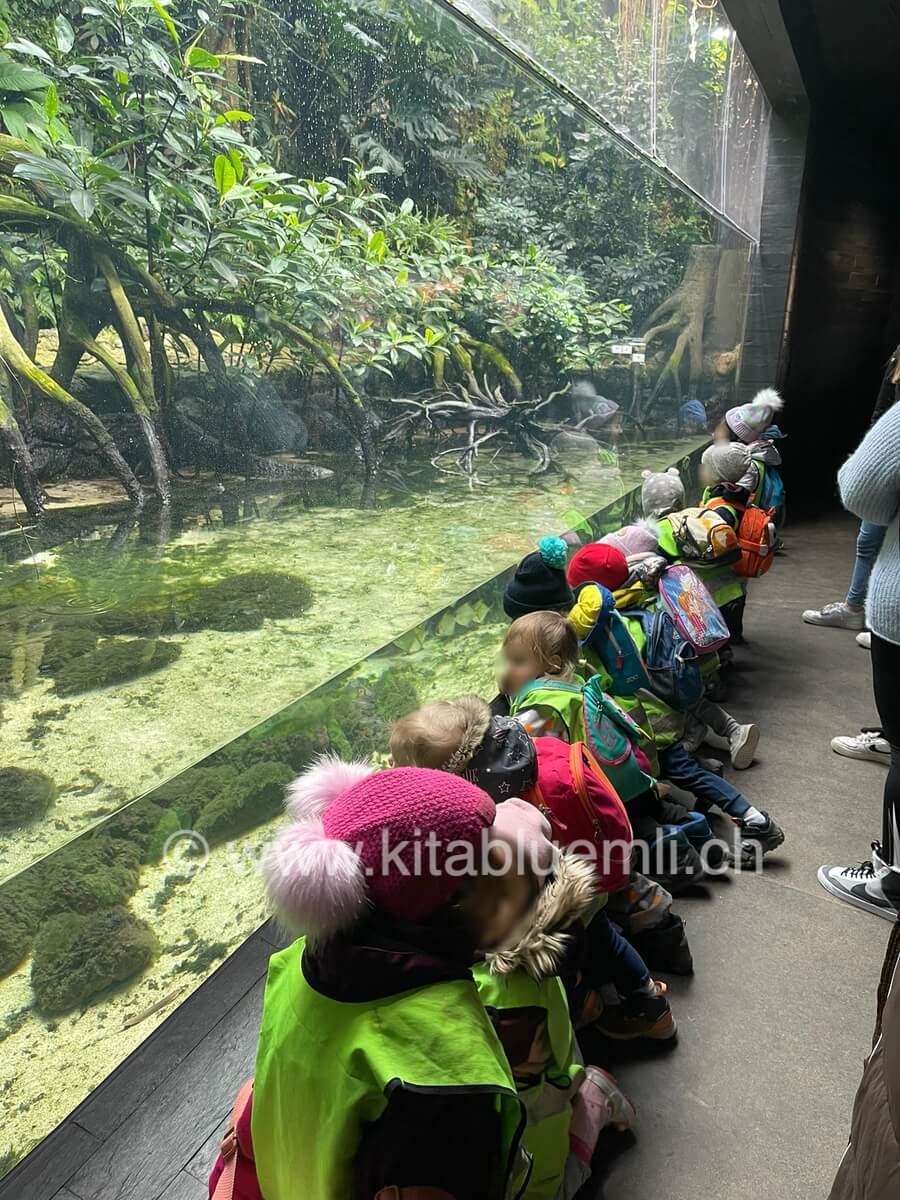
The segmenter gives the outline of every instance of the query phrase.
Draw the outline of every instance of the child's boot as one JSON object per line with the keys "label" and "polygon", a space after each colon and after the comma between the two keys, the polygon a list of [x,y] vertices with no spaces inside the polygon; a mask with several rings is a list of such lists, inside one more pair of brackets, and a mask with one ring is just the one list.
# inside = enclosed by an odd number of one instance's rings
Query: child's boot
{"label": "child's boot", "polygon": [[670,1040],[677,1034],[677,1026],[666,997],[666,984],[649,979],[646,985],[622,999],[620,1004],[606,1006],[594,1026],[600,1032],[613,1040],[631,1040],[643,1038],[655,1040]]}

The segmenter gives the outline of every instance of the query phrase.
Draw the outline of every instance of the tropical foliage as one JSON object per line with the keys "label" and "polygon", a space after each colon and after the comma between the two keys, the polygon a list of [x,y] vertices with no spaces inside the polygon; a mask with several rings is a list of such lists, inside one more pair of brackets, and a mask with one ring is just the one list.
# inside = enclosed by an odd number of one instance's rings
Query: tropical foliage
{"label": "tropical foliage", "polygon": [[[185,366],[222,380],[233,365],[262,373],[287,363],[331,378],[338,408],[356,437],[370,476],[377,466],[376,414],[380,400],[408,391],[483,384],[536,397],[571,373],[608,366],[610,341],[644,317],[678,282],[689,245],[709,239],[708,220],[687,198],[651,178],[557,99],[527,81],[427,0],[290,0],[170,4],[166,0],[42,0],[5,9],[0,65],[0,434],[9,472],[33,515],[46,503],[35,451],[47,412],[89,444],[136,502],[145,496],[140,471],[165,504],[170,498],[169,424]],[[121,446],[76,377],[87,361],[110,377],[144,449]]]}

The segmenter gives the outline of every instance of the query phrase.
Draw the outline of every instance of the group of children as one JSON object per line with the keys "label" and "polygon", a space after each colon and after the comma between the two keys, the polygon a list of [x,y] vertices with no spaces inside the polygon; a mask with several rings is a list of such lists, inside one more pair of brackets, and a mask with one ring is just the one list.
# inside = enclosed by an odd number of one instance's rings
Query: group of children
{"label": "group of children", "polygon": [[[785,840],[778,823],[721,776],[721,764],[695,756],[703,741],[724,747],[735,770],[751,765],[760,735],[756,725],[740,723],[720,706],[729,658],[742,639],[747,580],[766,572],[774,555],[783,501],[771,426],[781,400],[768,390],[751,404],[729,410],[702,458],[703,498],[688,508],[678,472],[644,473],[642,520],[577,549],[551,536],[520,563],[505,592],[506,630],[499,694],[491,701],[472,695],[430,704],[399,719],[392,732],[389,770],[324,757],[288,789],[289,823],[266,853],[265,875],[274,910],[298,940],[270,960],[253,1086],[243,1089],[209,1186],[216,1200],[491,1200],[572,1198],[587,1182],[602,1129],[630,1127],[635,1111],[610,1074],[584,1062],[578,1041],[593,1032],[614,1040],[671,1042],[677,1026],[658,972],[688,974],[693,968],[683,922],[672,910],[672,895],[731,867],[755,868]],[[720,826],[730,818],[735,836],[715,839],[708,815],[715,808]]]}

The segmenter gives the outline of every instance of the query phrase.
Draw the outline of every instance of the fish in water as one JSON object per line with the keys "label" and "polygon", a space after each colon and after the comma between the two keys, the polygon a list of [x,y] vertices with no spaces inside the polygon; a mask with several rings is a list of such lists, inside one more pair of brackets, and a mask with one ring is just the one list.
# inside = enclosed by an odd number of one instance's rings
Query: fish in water
{"label": "fish in water", "polygon": [[186,985],[182,985],[149,1007],[136,1014],[129,1017],[123,1022],[122,1030],[127,1029],[140,1023],[147,1018],[171,1004],[180,994],[186,990]]}

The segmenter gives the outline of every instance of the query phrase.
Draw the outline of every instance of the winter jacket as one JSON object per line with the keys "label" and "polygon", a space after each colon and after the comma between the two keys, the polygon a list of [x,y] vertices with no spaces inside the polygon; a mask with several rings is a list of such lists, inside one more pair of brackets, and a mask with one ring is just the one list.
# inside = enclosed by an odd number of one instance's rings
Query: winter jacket
{"label": "winter jacket", "polygon": [[887,991],[880,1018],[880,1026],[873,1049],[867,1061],[855,1101],[851,1125],[850,1143],[839,1168],[829,1200],[896,1200],[900,1195],[900,938],[895,934],[891,939],[884,977]]}

